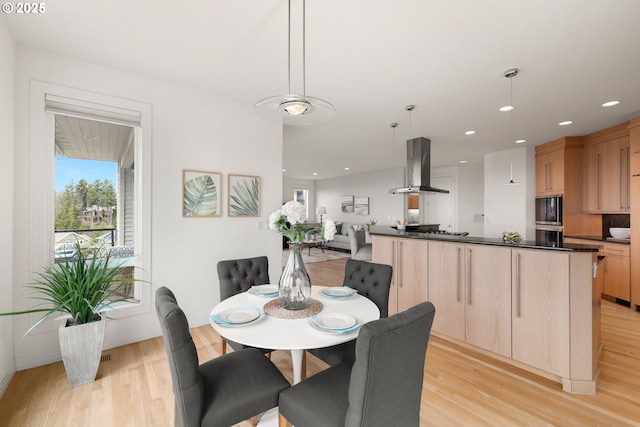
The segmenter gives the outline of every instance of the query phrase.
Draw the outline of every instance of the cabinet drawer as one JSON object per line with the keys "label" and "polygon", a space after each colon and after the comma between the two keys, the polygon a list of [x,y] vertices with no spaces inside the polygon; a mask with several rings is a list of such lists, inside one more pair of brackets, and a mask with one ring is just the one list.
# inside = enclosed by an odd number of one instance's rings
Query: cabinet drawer
{"label": "cabinet drawer", "polygon": [[605,255],[617,255],[626,257],[630,257],[630,246],[625,244],[605,243],[604,246],[604,251]]}

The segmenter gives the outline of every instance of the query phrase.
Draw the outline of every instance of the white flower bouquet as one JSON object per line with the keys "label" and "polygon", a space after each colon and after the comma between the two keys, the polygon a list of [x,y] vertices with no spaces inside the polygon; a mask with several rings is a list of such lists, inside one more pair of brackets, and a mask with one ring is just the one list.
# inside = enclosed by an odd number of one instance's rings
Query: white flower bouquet
{"label": "white flower bouquet", "polygon": [[269,228],[277,231],[294,242],[303,242],[307,232],[312,231],[319,233],[326,240],[333,240],[336,230],[335,223],[330,218],[326,218],[320,228],[304,224],[305,216],[305,208],[302,203],[295,201],[289,201],[283,205],[281,209],[275,211],[269,217]]}

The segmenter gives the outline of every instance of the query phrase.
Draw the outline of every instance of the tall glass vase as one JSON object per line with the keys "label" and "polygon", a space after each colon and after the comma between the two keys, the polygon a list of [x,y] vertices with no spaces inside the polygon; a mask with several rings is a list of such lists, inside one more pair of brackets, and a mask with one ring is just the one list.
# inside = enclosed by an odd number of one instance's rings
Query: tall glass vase
{"label": "tall glass vase", "polygon": [[281,276],[279,283],[279,295],[283,308],[291,310],[298,310],[306,308],[309,304],[311,292],[311,282],[310,277],[304,265],[302,257],[302,243],[289,241],[289,256]]}

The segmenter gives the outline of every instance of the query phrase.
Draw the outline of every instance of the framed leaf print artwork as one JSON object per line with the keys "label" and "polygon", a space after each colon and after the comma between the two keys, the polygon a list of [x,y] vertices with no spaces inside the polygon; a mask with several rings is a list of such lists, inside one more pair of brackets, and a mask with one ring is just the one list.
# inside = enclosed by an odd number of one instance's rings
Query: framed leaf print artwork
{"label": "framed leaf print artwork", "polygon": [[354,207],[356,215],[368,215],[369,213],[369,198],[367,197],[355,197]]}
{"label": "framed leaf print artwork", "polygon": [[183,217],[210,217],[221,216],[221,183],[222,177],[221,173],[189,170],[183,170]]}
{"label": "framed leaf print artwork", "polygon": [[228,174],[228,215],[231,217],[256,217],[260,216],[260,196],[261,189],[260,176],[240,175]]}
{"label": "framed leaf print artwork", "polygon": [[341,196],[341,212],[346,213],[353,213],[354,209],[354,200],[353,195],[344,195],[346,196]]}

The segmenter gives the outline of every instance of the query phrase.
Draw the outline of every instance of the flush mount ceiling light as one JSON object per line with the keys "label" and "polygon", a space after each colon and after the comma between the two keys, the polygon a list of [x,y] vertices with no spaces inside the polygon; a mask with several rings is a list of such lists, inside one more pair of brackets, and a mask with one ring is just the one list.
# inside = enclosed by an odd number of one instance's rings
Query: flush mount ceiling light
{"label": "flush mount ceiling light", "polygon": [[302,95],[292,94],[291,87],[291,25],[292,21],[291,10],[291,0],[288,3],[288,84],[289,94],[270,97],[257,102],[254,107],[257,114],[266,119],[272,121],[282,122],[285,125],[313,125],[321,123],[331,119],[335,114],[335,107],[330,103],[321,99],[306,95],[306,82],[305,78],[306,56],[306,13],[305,0],[302,0]]}
{"label": "flush mount ceiling light", "polygon": [[513,78],[519,74],[519,68],[512,68],[507,70],[503,73],[504,77],[509,78],[510,82],[510,101],[509,105],[504,106],[499,109],[502,112],[506,112],[511,111],[515,108],[513,105]]}

